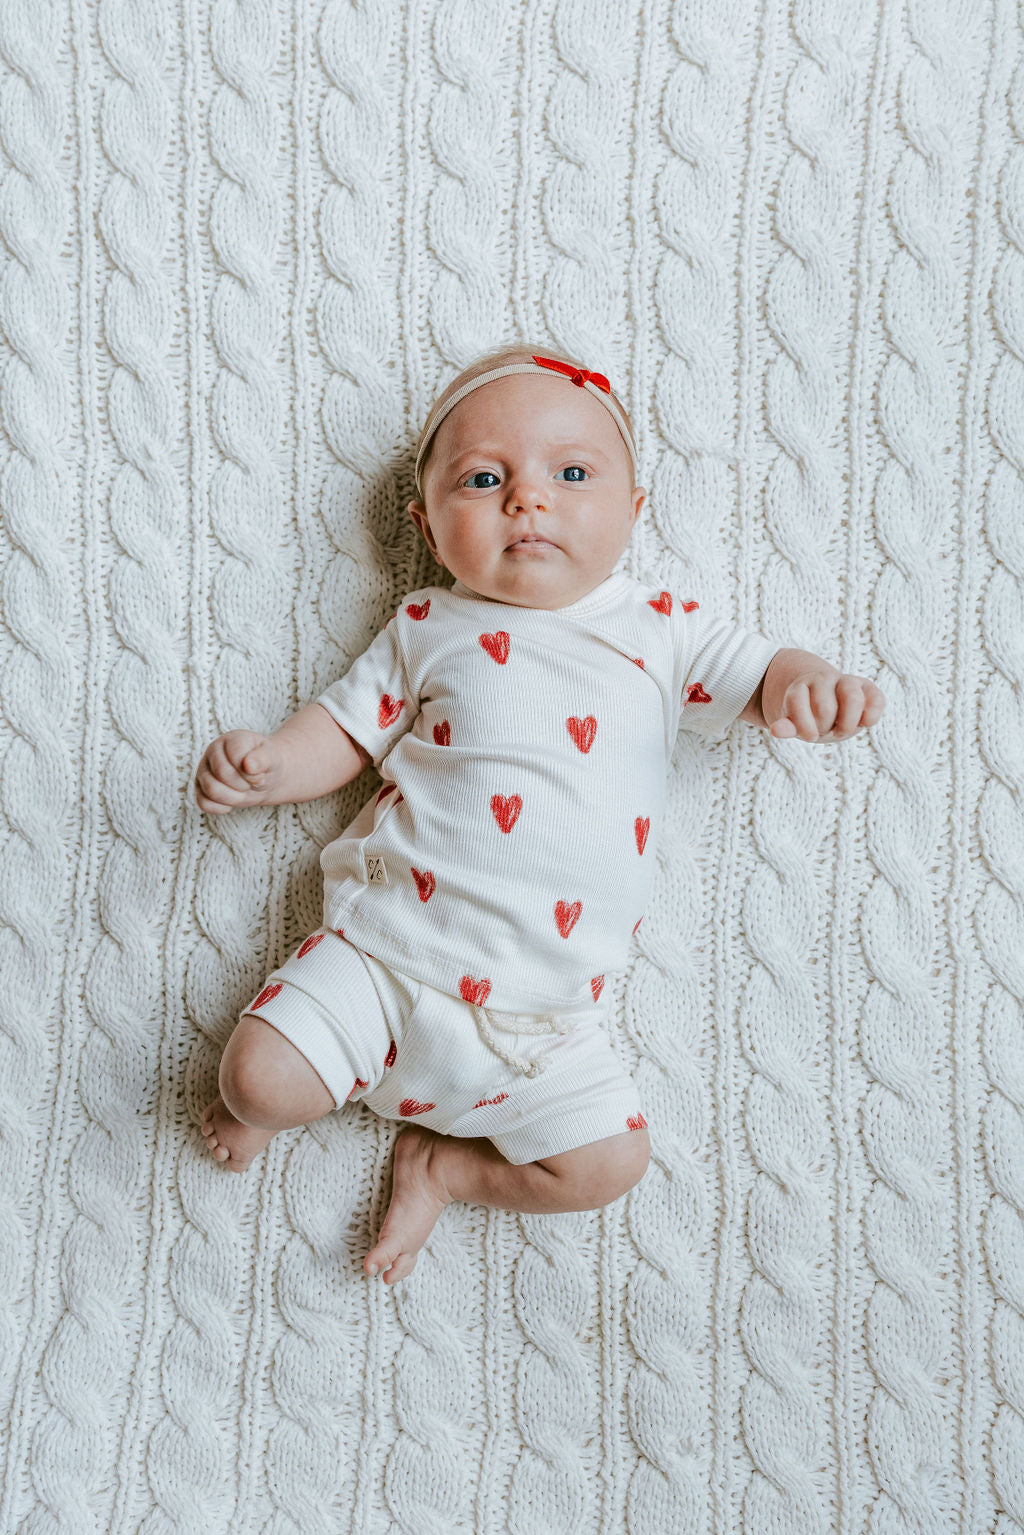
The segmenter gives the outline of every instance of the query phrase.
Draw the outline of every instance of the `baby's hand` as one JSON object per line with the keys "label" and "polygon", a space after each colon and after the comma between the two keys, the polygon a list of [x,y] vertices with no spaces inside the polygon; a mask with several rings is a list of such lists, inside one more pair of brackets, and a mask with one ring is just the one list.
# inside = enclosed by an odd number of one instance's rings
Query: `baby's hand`
{"label": "baby's hand", "polygon": [[199,808],[209,814],[219,815],[234,809],[273,803],[269,798],[282,767],[282,753],[271,739],[249,730],[233,730],[222,735],[208,747],[197,769],[195,777],[195,795]]}
{"label": "baby's hand", "polygon": [[876,723],[884,710],[886,700],[877,685],[865,678],[852,674],[838,674],[834,668],[804,671],[790,681],[782,697],[780,714],[770,725],[771,735],[781,739],[797,736],[806,741],[843,740]]}

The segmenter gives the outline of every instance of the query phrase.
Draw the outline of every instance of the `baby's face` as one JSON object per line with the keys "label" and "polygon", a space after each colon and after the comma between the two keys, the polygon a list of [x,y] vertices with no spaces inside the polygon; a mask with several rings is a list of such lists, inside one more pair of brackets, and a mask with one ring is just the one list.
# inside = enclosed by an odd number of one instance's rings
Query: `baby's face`
{"label": "baby's face", "polygon": [[476,593],[493,600],[534,608],[558,609],[583,597],[611,575],[627,544],[646,493],[633,485],[629,454],[610,413],[585,389],[569,385],[567,379],[510,375],[476,389],[449,413],[436,433],[423,478],[424,501],[411,501],[409,510],[439,562]]}

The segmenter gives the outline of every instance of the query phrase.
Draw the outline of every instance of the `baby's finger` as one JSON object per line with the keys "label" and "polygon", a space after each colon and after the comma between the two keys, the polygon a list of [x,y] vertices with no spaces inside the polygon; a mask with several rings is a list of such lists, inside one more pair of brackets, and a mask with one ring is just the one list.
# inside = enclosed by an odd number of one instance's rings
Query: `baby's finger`
{"label": "baby's finger", "polygon": [[249,750],[242,759],[240,765],[242,773],[249,782],[260,780],[265,776],[269,766],[267,755],[262,745]]}
{"label": "baby's finger", "polygon": [[783,700],[783,717],[792,721],[796,729],[796,733],[801,739],[811,742],[818,741],[819,730],[811,707],[810,692],[807,683],[793,683],[786,691]]}
{"label": "baby's finger", "polygon": [[861,721],[861,725],[865,728],[869,728],[879,720],[886,706],[886,700],[880,689],[873,682],[864,682],[865,707]]}
{"label": "baby's finger", "polygon": [[217,813],[252,803],[252,790],[245,780],[241,780],[243,787],[239,790],[228,785],[214,775],[204,763],[197,772],[195,782],[196,798],[200,808],[211,813]]}
{"label": "baby's finger", "polygon": [[840,740],[853,735],[861,726],[865,702],[864,689],[859,679],[848,677],[842,677],[836,682],[835,692],[838,703],[838,708],[833,726],[829,733],[829,739]]}
{"label": "baby's finger", "polygon": [[249,759],[256,754],[260,754],[267,745],[267,739],[258,733],[246,730],[237,730],[225,734],[215,745],[220,747],[225,762],[230,765],[233,774],[224,780],[237,785],[244,784],[252,775],[253,770],[248,765]]}

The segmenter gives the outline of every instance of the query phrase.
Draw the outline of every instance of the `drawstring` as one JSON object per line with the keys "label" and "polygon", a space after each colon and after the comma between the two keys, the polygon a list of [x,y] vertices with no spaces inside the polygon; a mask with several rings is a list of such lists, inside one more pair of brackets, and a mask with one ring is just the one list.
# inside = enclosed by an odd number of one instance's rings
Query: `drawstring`
{"label": "drawstring", "polygon": [[[502,1060],[528,1078],[534,1078],[547,1068],[548,1062],[547,1053],[532,1059],[505,1049],[494,1032],[493,1023],[504,1032],[534,1035],[555,1034],[561,1036],[570,1032],[575,1027],[573,1018],[555,1014],[545,1015],[534,1019],[526,1015],[500,1013],[493,1009],[488,1010],[474,1003],[473,1011],[481,1038]],[[497,1019],[509,1019],[509,1024],[499,1023]]]}

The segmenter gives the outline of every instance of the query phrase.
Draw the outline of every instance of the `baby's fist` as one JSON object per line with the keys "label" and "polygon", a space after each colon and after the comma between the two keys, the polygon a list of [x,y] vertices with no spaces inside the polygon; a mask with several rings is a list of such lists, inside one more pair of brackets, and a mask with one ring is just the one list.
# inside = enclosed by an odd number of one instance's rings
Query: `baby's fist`
{"label": "baby's fist", "polygon": [[281,763],[280,752],[271,739],[250,730],[233,730],[222,735],[208,747],[197,769],[195,780],[196,801],[200,809],[209,814],[224,814],[231,809],[267,804]]}
{"label": "baby's fist", "polygon": [[833,668],[821,671],[809,671],[793,679],[783,694],[780,716],[770,725],[771,735],[781,739],[797,736],[806,741],[843,740],[876,723],[885,709],[885,698],[876,684],[855,674],[837,674]]}

